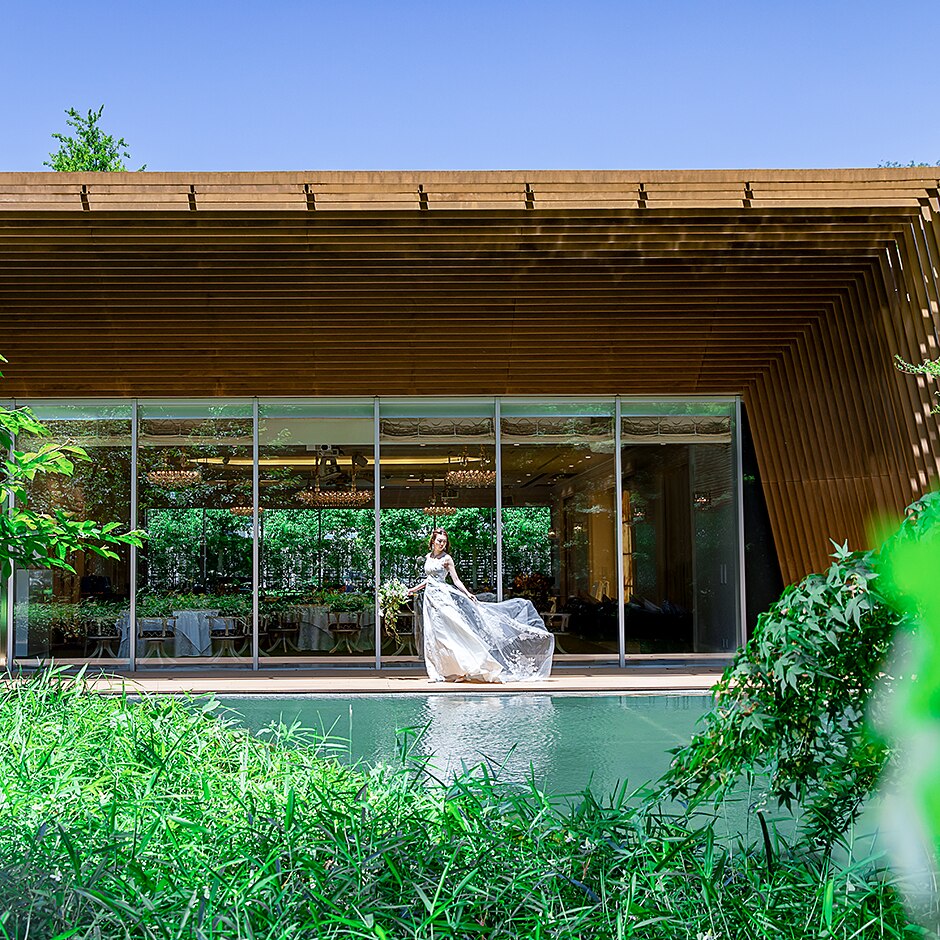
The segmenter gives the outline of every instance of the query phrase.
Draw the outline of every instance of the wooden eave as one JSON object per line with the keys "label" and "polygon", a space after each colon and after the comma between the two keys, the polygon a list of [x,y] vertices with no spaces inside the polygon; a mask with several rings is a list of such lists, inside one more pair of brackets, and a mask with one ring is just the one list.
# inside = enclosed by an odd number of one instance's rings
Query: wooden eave
{"label": "wooden eave", "polygon": [[0,350],[9,360],[4,387],[9,397],[166,396],[481,394],[702,395],[741,394],[748,408],[777,541],[788,579],[825,563],[830,537],[864,545],[871,514],[899,509],[938,475],[938,433],[925,383],[895,373],[893,354],[915,361],[938,355],[938,167],[901,169],[581,172],[13,173],[0,174]]}

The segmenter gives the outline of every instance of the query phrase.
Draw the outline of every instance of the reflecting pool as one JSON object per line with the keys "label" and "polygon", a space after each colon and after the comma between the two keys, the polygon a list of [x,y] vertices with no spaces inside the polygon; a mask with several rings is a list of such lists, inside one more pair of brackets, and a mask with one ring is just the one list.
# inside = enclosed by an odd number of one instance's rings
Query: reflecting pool
{"label": "reflecting pool", "polygon": [[220,697],[221,704],[239,714],[243,723],[255,732],[275,722],[297,723],[337,739],[343,758],[370,763],[397,763],[402,729],[409,729],[408,742],[413,756],[429,759],[429,768],[441,779],[484,762],[504,781],[520,783],[532,779],[546,792],[557,795],[576,793],[589,784],[596,795],[611,793],[628,780],[631,789],[659,777],[668,767],[671,750],[689,742],[699,718],[711,707],[709,694],[657,695],[624,695],[450,692],[429,695],[285,696]]}

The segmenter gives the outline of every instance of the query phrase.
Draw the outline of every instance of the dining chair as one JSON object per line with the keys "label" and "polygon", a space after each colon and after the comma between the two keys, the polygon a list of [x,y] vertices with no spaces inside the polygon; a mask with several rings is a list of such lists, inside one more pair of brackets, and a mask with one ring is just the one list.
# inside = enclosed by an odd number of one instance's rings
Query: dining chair
{"label": "dining chair", "polygon": [[174,640],[177,617],[144,617],[137,619],[137,638],[145,652],[142,658],[166,658],[164,649],[167,642]]}
{"label": "dining chair", "polygon": [[116,624],[108,623],[103,623],[99,621],[89,621],[86,625],[85,639],[83,653],[84,658],[117,658],[118,654],[115,648],[120,640],[120,633]]}
{"label": "dining chair", "polygon": [[275,655],[279,649],[283,650],[283,654],[288,655],[292,652],[300,652],[295,642],[298,638],[300,627],[299,614],[296,609],[289,609],[267,615],[264,619],[264,632],[273,642],[262,651],[266,655]]}
{"label": "dining chair", "polygon": [[249,643],[250,633],[249,621],[247,617],[241,616],[227,616],[211,615],[206,618],[210,636],[210,641],[214,647],[218,643],[218,652],[213,652],[213,658],[219,658],[229,656],[241,659]]}
{"label": "dining chair", "polygon": [[335,611],[331,610],[328,615],[328,631],[335,641],[334,646],[328,651],[332,654],[343,647],[350,654],[355,654],[354,642],[358,640],[362,629],[361,625],[362,611]]}

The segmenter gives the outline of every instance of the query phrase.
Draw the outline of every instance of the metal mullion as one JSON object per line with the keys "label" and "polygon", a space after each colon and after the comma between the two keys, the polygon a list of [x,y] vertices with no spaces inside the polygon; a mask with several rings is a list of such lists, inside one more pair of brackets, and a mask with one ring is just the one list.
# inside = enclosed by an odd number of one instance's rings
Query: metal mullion
{"label": "metal mullion", "polygon": [[379,399],[377,396],[374,400],[373,415],[373,441],[374,451],[373,455],[374,477],[374,560],[375,658],[375,670],[381,670],[381,648],[382,626],[379,614],[379,591],[381,575],[380,516],[380,496],[381,484],[380,461],[380,406]]}
{"label": "metal mullion", "polygon": [[501,452],[501,399],[496,396],[494,413],[495,429],[495,458],[496,480],[496,557],[497,579],[497,602],[502,602],[504,598],[503,573],[503,531],[502,508],[502,475]]}
{"label": "metal mullion", "polygon": [[[11,564],[11,568],[6,587],[6,625],[5,654],[7,671],[11,671],[14,660],[14,614],[15,564]],[[14,501],[12,496],[4,508],[8,515],[12,517],[14,509]],[[8,452],[8,459],[12,462],[14,443],[12,436]],[[16,407],[15,400],[12,401],[13,409]]]}
{"label": "metal mullion", "polygon": [[[137,671],[137,595],[138,573],[138,549],[133,544],[130,548],[130,600],[128,616],[129,647],[128,645],[129,667],[131,671]],[[130,525],[133,530],[138,529],[138,462],[139,412],[138,399],[134,398],[132,402],[131,455],[130,502]]]}
{"label": "metal mullion", "polygon": [[743,502],[743,459],[741,414],[742,404],[741,397],[737,396],[735,400],[734,420],[735,426],[735,468],[736,474],[735,485],[736,489],[738,556],[738,645],[743,646],[746,641],[746,603],[744,509]]}
{"label": "metal mullion", "polygon": [[618,624],[619,664],[621,668],[625,667],[625,600],[623,596],[625,577],[623,558],[623,493],[622,458],[621,399],[619,395],[615,399],[615,490],[616,494],[615,509],[615,527],[617,560],[616,567],[618,579]]}
{"label": "metal mullion", "polygon": [[252,402],[252,565],[252,670],[256,671],[260,668],[259,655],[259,599],[260,583],[259,508],[259,406],[258,397],[253,397]]}

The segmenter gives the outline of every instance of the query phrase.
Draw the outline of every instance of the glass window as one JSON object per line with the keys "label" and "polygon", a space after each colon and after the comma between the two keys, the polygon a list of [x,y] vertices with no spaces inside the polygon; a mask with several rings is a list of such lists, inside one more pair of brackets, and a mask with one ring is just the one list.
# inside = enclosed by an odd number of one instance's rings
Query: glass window
{"label": "glass window", "polygon": [[374,400],[309,400],[265,401],[259,405],[260,479],[260,653],[265,663],[296,662],[302,658],[375,656],[374,565],[375,525],[374,476]]}
{"label": "glass window", "polygon": [[502,488],[502,552],[504,595],[530,598],[556,636],[556,656],[609,659],[619,654],[618,581],[616,543],[616,487],[613,401],[545,400],[504,399],[501,404]]}
{"label": "glass window", "polygon": [[738,632],[738,597],[736,464],[734,405],[729,402],[624,402],[621,407],[621,463],[623,479],[623,551],[626,653],[689,653],[730,652],[736,647]]}
{"label": "glass window", "polygon": [[[381,538],[381,569],[383,581],[395,578],[412,585],[422,580],[430,533],[435,527],[447,530],[452,554],[461,580],[475,593],[496,596],[497,580],[495,507],[496,489],[494,399],[418,399],[383,400],[380,404]],[[400,622],[395,635],[383,638],[383,650],[387,656],[410,658],[420,655],[421,594]]]}
{"label": "glass window", "polygon": [[138,476],[138,520],[150,536],[138,553],[137,660],[143,667],[205,663],[250,666],[252,653],[253,552],[252,403],[213,400],[200,402],[146,402],[139,405]]}
{"label": "glass window", "polygon": [[[32,568],[16,570],[14,580],[14,656],[21,659],[52,658],[65,664],[87,662],[110,666],[127,662],[129,651],[128,619],[130,588],[129,547],[117,547],[118,559],[103,558],[92,552],[76,552],[67,560],[74,570]],[[119,522],[126,531],[130,522],[131,432],[132,406],[127,402],[100,401],[85,403],[47,401],[34,403],[24,402],[51,432],[51,438],[32,438],[22,434],[15,444],[18,450],[33,450],[50,441],[82,446],[90,460],[77,460],[72,477],[39,473],[30,485],[29,502],[36,510],[50,512],[62,508],[78,519],[88,518],[100,522]]]}

